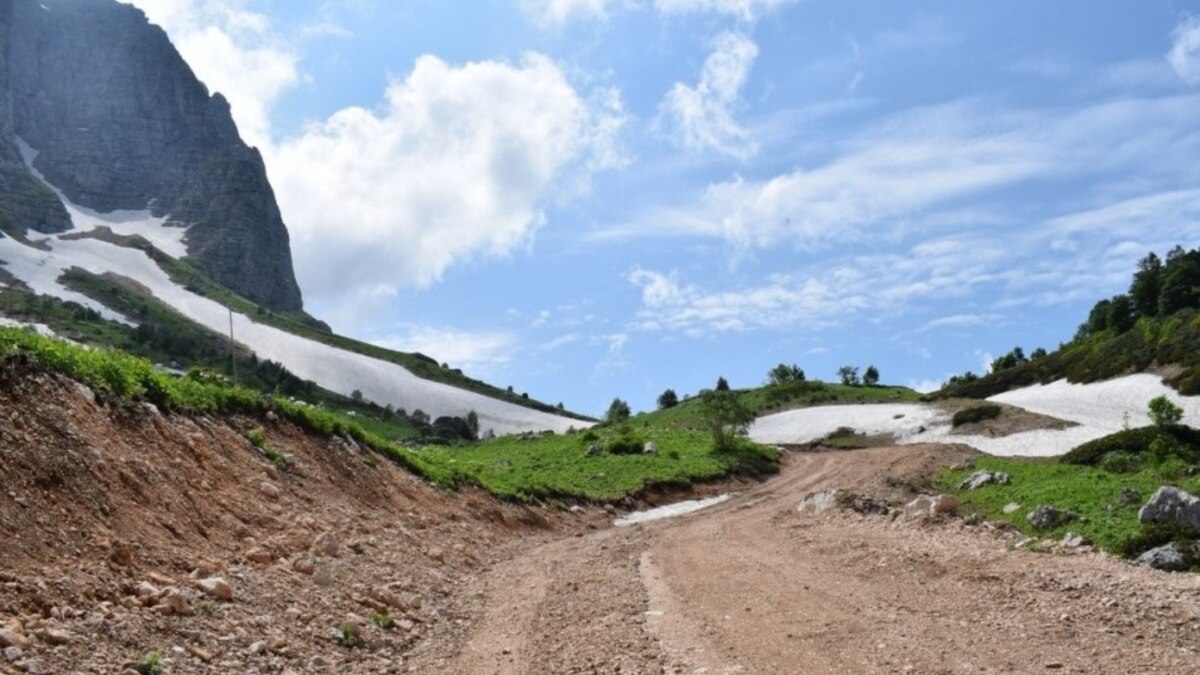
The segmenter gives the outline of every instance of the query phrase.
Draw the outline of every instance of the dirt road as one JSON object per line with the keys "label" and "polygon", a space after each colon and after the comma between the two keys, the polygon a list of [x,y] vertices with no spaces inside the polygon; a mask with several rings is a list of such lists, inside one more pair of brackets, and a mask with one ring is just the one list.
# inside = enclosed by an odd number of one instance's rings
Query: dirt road
{"label": "dirt road", "polygon": [[602,529],[539,545],[470,581],[459,611],[465,631],[423,643],[407,660],[410,672],[487,673],[973,673],[996,672],[1186,673],[1200,669],[1200,577],[1153,572],[1098,554],[1046,554],[1013,549],[1013,536],[964,525],[961,520],[929,524],[838,511],[800,515],[795,506],[811,491],[837,487],[900,499],[938,467],[963,458],[965,450],[938,446],[913,446],[841,453],[792,455],[781,476],[700,513],[628,528]]}

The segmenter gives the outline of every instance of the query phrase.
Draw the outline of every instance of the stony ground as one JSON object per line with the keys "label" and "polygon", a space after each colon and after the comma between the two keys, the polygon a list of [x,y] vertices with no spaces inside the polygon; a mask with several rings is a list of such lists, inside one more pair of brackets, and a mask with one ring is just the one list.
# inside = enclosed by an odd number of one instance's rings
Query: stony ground
{"label": "stony ground", "polygon": [[[616,529],[600,508],[570,513],[500,504],[482,494],[441,492],[341,441],[315,438],[279,421],[195,419],[101,401],[58,377],[29,373],[0,382],[0,645],[0,673],[134,673],[147,652],[158,651],[169,673],[981,673],[985,672],[1186,673],[1200,669],[1200,584],[1195,577],[1155,572],[1085,550],[1022,546],[1019,535],[956,518],[916,520],[838,510],[801,514],[796,507],[810,492],[843,487],[897,503],[922,489],[930,473],[971,453],[960,446],[924,446],[790,455],[779,478],[741,490],[725,503],[685,517]],[[282,472],[252,448],[241,433],[259,425],[292,465]]]}

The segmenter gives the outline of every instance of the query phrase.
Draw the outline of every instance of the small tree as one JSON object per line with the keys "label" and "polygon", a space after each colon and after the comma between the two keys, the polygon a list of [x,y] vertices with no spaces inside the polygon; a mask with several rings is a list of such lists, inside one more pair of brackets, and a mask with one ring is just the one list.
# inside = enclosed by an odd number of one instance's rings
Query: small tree
{"label": "small tree", "polygon": [[846,365],[839,368],[838,375],[842,384],[848,386],[857,386],[859,382],[858,367]]}
{"label": "small tree", "polygon": [[658,397],[657,402],[659,409],[666,409],[674,407],[678,404],[678,398],[676,392],[672,389],[667,389]]}
{"label": "small tree", "polygon": [[878,384],[880,377],[879,370],[873,365],[869,365],[863,375],[862,381],[866,386],[874,386]]}
{"label": "small tree", "polygon": [[1179,424],[1182,419],[1183,413],[1182,409],[1164,396],[1160,396],[1151,400],[1148,405],[1148,409],[1149,415],[1155,426],[1160,429],[1174,425]]}
{"label": "small tree", "polygon": [[805,381],[805,372],[795,364],[789,365],[781,363],[769,371],[768,376],[769,383],[773,385],[778,385],[793,382],[801,382]]}
{"label": "small tree", "polygon": [[478,438],[479,434],[479,420],[478,415],[473,409],[466,415],[466,423],[474,438]]}
{"label": "small tree", "polygon": [[702,413],[706,425],[712,433],[714,449],[719,452],[732,450],[736,445],[737,437],[745,433],[749,426],[754,420],[753,412],[740,403],[737,395],[727,390],[706,392],[702,399]]}
{"label": "small tree", "polygon": [[627,402],[625,402],[618,398],[614,398],[607,411],[604,419],[611,424],[617,424],[628,420],[631,414],[630,408]]}
{"label": "small tree", "polygon": [[723,376],[719,377],[714,390],[721,392],[730,390],[729,384],[725,378]]}
{"label": "small tree", "polygon": [[354,389],[351,394],[351,399],[357,402],[361,402],[364,398],[363,393],[358,389]]}
{"label": "small tree", "polygon": [[430,423],[430,416],[420,409],[416,409],[411,413],[410,418],[413,422],[423,425]]}

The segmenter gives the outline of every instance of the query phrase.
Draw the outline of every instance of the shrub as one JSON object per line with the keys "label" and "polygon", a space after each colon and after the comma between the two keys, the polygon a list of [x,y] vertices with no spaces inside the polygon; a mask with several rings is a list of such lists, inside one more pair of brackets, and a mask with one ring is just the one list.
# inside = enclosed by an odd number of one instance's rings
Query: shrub
{"label": "shrub", "polygon": [[165,667],[160,654],[156,651],[150,651],[144,655],[137,665],[136,670],[140,675],[163,675],[165,672]]}
{"label": "shrub", "polygon": [[628,403],[618,398],[614,398],[605,415],[605,421],[611,424],[618,424],[629,419],[631,412]]}
{"label": "shrub", "polygon": [[659,409],[668,409],[678,405],[678,397],[676,393],[673,389],[667,389],[658,397],[657,402]]}
{"label": "shrub", "polygon": [[715,386],[715,390],[719,392],[725,391],[729,391],[730,389],[729,385],[726,379],[723,376],[719,377]]}
{"label": "shrub", "polygon": [[371,620],[375,625],[384,630],[391,630],[395,627],[395,622],[392,616],[387,613],[376,612],[371,615]]}
{"label": "shrub", "polygon": [[1200,458],[1200,431],[1184,426],[1177,425],[1159,429],[1155,427],[1143,427],[1121,431],[1080,445],[1065,454],[1061,459],[1063,463],[1086,465],[1100,465],[1107,454],[1121,452],[1136,455],[1150,455],[1152,446],[1162,435],[1170,440],[1172,452],[1190,461]]}
{"label": "shrub", "polygon": [[1001,415],[1002,410],[1000,406],[995,404],[984,404],[963,409],[955,413],[952,419],[952,427],[958,427],[967,424],[974,423],[997,418]]}
{"label": "shrub", "polygon": [[733,450],[738,436],[743,435],[754,419],[754,413],[743,405],[734,393],[727,391],[708,392],[702,399],[702,413],[705,424],[712,434],[714,449],[719,452]]}
{"label": "shrub", "polygon": [[1124,451],[1116,451],[1107,453],[1103,456],[1099,463],[1100,468],[1113,473],[1135,473],[1143,468],[1145,464],[1145,459],[1143,455],[1133,453]]}
{"label": "shrub", "polygon": [[1148,409],[1149,415],[1156,427],[1163,428],[1169,426],[1178,424],[1182,419],[1183,413],[1182,409],[1164,396],[1160,396],[1151,400],[1148,405]]}
{"label": "shrub", "polygon": [[858,368],[853,366],[846,365],[839,368],[838,373],[839,378],[842,384],[848,386],[855,386],[859,384]]}
{"label": "shrub", "polygon": [[795,364],[789,365],[781,363],[768,372],[768,380],[771,385],[779,385],[794,382],[805,382],[805,372]]}
{"label": "shrub", "polygon": [[618,455],[627,454],[640,454],[644,451],[645,439],[629,423],[621,425],[607,442],[605,447],[609,453]]}
{"label": "shrub", "polygon": [[874,365],[869,365],[863,375],[862,381],[866,386],[874,386],[878,384],[880,378],[880,374],[878,370]]}

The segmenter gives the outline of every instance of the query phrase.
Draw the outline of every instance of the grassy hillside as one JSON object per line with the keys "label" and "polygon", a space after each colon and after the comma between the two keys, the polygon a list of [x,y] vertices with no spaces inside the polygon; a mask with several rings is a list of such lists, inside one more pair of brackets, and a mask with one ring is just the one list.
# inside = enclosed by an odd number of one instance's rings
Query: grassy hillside
{"label": "grassy hillside", "polygon": [[1070,342],[1048,355],[1040,350],[1027,360],[1019,348],[994,362],[989,374],[979,378],[970,373],[954,378],[937,394],[941,397],[985,398],[1012,389],[1065,378],[1076,383],[1094,382],[1127,374],[1161,368],[1166,375],[1165,382],[1185,395],[1200,395],[1200,248],[1190,251],[1177,246],[1162,259],[1152,252],[1140,261],[1128,292],[1098,302]]}
{"label": "grassy hillside", "polygon": [[1167,318],[1145,317],[1138,319],[1132,328],[1122,333],[1109,329],[1077,338],[1054,352],[968,382],[953,383],[942,389],[936,396],[947,398],[985,398],[1017,388],[1064,379],[1078,383],[1094,382],[1169,365],[1165,382],[1185,395],[1200,395],[1200,311],[1186,308]]}
{"label": "grassy hillside", "polygon": [[[859,385],[853,386],[815,381],[771,384],[758,388],[734,391],[739,402],[758,416],[795,408],[826,404],[871,403],[914,401],[920,397],[919,393],[904,387]],[[694,397],[683,400],[673,407],[639,415],[634,418],[636,422],[677,429],[704,429],[701,411],[701,398]]]}
{"label": "grassy hillside", "polygon": [[[371,420],[350,416],[335,408],[302,404],[285,397],[230,385],[221,378],[173,376],[158,369],[149,361],[115,349],[84,347],[22,329],[0,328],[0,381],[31,367],[62,374],[82,382],[103,396],[119,400],[151,402],[166,412],[189,414],[243,414],[261,416],[271,411],[315,433],[346,437],[441,486],[476,485],[503,499],[530,501],[557,499],[614,501],[656,484],[685,485],[732,475],[760,475],[778,470],[778,456],[773,450],[745,442],[726,452],[715,452],[707,434],[644,424],[561,435],[524,435],[499,438],[472,446],[407,448],[373,428]],[[653,440],[659,447],[657,454],[617,454],[607,451],[591,457],[585,454],[590,445],[605,445],[614,435],[631,433],[639,444]]]}
{"label": "grassy hillside", "polygon": [[521,406],[587,421],[592,419],[531,398],[526,394],[509,391],[467,376],[461,370],[441,365],[435,360],[422,354],[393,351],[332,333],[326,325],[302,313],[280,313],[265,308],[236,294],[213,281],[186,261],[173,258],[161,252],[143,238],[134,236],[121,236],[101,230],[83,235],[101,239],[107,242],[143,251],[179,285],[249,317],[255,321],[314,341],[402,366],[422,378],[447,384]]}

